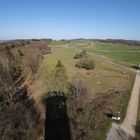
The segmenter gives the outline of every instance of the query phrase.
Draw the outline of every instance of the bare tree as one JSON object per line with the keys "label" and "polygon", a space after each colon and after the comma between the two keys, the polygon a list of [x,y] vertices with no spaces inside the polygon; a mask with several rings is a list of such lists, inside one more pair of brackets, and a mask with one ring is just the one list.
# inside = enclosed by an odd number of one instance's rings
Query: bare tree
{"label": "bare tree", "polygon": [[[0,115],[0,139],[3,140],[15,140],[20,138],[22,140],[33,140],[31,139],[38,140],[43,134],[43,123],[41,119],[40,121],[40,112],[35,108],[35,104],[34,100],[29,99],[29,96],[27,92],[27,88],[24,85],[24,77],[22,76],[21,63],[21,59],[17,54],[13,56],[13,53],[10,53],[0,52]],[[1,104],[6,101],[8,103],[5,105]]]}
{"label": "bare tree", "polygon": [[87,89],[84,80],[80,74],[77,74],[73,77],[72,82],[70,88],[69,96],[68,101],[68,113],[70,120],[72,134],[73,140],[82,140],[86,138],[87,132],[87,121],[86,123],[87,115],[86,109],[87,105]]}
{"label": "bare tree", "polygon": [[27,48],[25,56],[25,62],[28,68],[29,67],[30,68],[33,74],[37,73],[37,71],[42,59],[42,56],[39,50],[40,49],[34,48]]}
{"label": "bare tree", "polygon": [[20,71],[19,63],[17,63],[17,61],[14,57],[12,58],[9,56],[3,53],[1,53],[0,58],[0,96],[2,96],[8,100],[10,102],[12,101],[13,97],[17,91],[19,89],[21,85],[22,77]]}
{"label": "bare tree", "polygon": [[84,79],[78,72],[73,78],[72,81],[70,89],[70,94],[71,98],[73,98],[74,103],[75,101],[74,105],[75,103],[74,107],[76,107],[80,109],[81,108],[83,108],[87,101],[87,90]]}

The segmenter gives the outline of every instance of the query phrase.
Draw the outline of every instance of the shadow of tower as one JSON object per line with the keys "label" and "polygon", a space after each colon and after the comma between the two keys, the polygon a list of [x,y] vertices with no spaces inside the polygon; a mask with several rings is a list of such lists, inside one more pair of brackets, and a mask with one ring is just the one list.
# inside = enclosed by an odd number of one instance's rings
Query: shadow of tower
{"label": "shadow of tower", "polygon": [[47,98],[46,101],[46,114],[45,131],[45,140],[71,140],[70,132],[70,128],[67,115],[67,114],[66,97],[64,96],[59,95],[55,94],[53,94],[53,95]]}

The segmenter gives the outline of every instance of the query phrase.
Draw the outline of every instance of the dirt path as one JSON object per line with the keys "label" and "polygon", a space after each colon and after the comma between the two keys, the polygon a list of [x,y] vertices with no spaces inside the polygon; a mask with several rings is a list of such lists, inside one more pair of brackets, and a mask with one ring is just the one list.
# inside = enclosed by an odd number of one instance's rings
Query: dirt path
{"label": "dirt path", "polygon": [[135,129],[137,118],[137,116],[139,101],[140,85],[140,70],[138,70],[135,81],[133,88],[131,97],[127,110],[126,116],[122,124],[121,125],[122,130],[123,130],[129,134],[133,137],[135,137]]}
{"label": "dirt path", "polygon": [[131,71],[136,73],[138,71],[132,68],[127,67],[123,65],[113,61],[113,60],[109,58],[98,54],[97,56],[99,56],[99,57],[104,59],[106,62],[116,66],[122,68],[126,70]]}
{"label": "dirt path", "polygon": [[109,132],[106,140],[133,140],[133,137],[130,136],[119,127],[121,126],[115,123],[112,123],[112,126]]}
{"label": "dirt path", "polygon": [[[138,70],[134,84],[131,96],[127,110],[126,116],[122,124],[120,125],[116,125],[118,124],[113,123],[107,136],[106,140],[127,140],[131,139],[135,137],[135,128],[137,119],[137,115],[139,102],[140,86],[140,70]],[[140,69],[140,64],[139,67]]]}

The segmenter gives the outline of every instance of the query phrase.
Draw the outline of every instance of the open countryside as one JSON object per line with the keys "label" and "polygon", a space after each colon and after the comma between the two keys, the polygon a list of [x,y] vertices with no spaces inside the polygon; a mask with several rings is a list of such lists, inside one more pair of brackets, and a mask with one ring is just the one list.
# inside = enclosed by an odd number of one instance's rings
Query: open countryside
{"label": "open countryside", "polygon": [[46,0],[26,0],[22,1],[16,0],[13,1],[5,0],[0,2],[0,94],[0,140],[140,140],[140,6],[140,0],[119,0],[115,1],[111,0]]}
{"label": "open countryside", "polygon": [[[61,92],[65,92],[65,96],[67,97],[67,104],[68,106],[67,114],[71,116],[70,120],[71,119],[77,119],[70,114],[75,110],[69,108],[72,104],[70,91],[69,84],[75,83],[77,86],[74,88],[85,90],[86,94],[82,96],[82,91],[79,90],[80,98],[85,100],[82,107],[79,102],[75,100],[78,106],[82,108],[82,113],[74,112],[79,116],[81,129],[86,132],[86,137],[100,139],[105,139],[107,136],[112,123],[114,120],[110,118],[110,115],[115,116],[121,118],[117,121],[116,119],[115,123],[120,124],[122,123],[126,115],[127,111],[127,107],[129,103],[136,74],[139,67],[137,61],[137,55],[133,55],[136,57],[135,60],[128,56],[128,61],[124,61],[124,59],[118,60],[119,56],[116,55],[117,59],[107,56],[101,53],[97,53],[98,47],[100,48],[99,43],[104,50],[103,45],[104,46],[109,46],[108,51],[109,54],[113,46],[115,49],[123,52],[124,49],[133,51],[137,50],[135,53],[137,54],[140,49],[139,45],[135,46],[129,45],[125,43],[114,43],[114,47],[112,42],[110,43],[103,43],[99,41],[81,39],[77,40],[62,40],[58,41],[45,39],[47,40],[17,40],[9,42],[5,42],[1,44],[1,53],[6,55],[4,51],[8,48],[8,53],[12,55],[16,58],[18,57],[21,59],[21,65],[27,68],[23,69],[21,74],[24,76],[24,81],[21,85],[28,85],[27,93],[31,95],[29,99],[35,100],[35,105],[41,112],[42,124],[45,119],[45,110],[43,101],[50,96],[48,92],[55,90],[57,91],[60,85],[54,82],[53,76],[57,69],[58,61],[60,61],[64,67],[66,72],[68,84],[64,90],[65,85],[60,90]],[[91,57],[94,64],[94,67],[90,69],[85,69],[88,67],[77,67],[78,62],[88,57],[89,56]],[[74,138],[78,135],[79,131],[77,127],[77,132],[72,132],[74,133],[70,135]],[[85,129],[85,127],[93,127],[90,131]],[[119,47],[124,45],[124,48]],[[47,44],[46,48],[43,46]],[[37,62],[39,58],[41,61]],[[69,122],[73,125],[73,122]],[[102,131],[102,134],[98,133]],[[32,52],[33,54],[29,53]],[[32,60],[35,59],[36,61]]]}

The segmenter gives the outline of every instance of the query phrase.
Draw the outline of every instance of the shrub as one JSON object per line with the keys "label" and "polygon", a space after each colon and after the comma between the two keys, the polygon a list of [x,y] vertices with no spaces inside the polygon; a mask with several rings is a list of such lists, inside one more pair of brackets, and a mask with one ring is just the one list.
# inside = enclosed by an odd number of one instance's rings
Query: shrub
{"label": "shrub", "polygon": [[51,48],[48,46],[40,46],[39,49],[43,55],[49,54],[52,53]]}
{"label": "shrub", "polygon": [[42,57],[43,58],[41,53],[40,53],[39,49],[35,48],[27,48],[25,54],[25,56],[23,62],[24,67],[26,67],[30,69],[32,73],[32,74],[36,74],[38,70],[39,66],[42,61]]}
{"label": "shrub", "polygon": [[77,53],[74,57],[74,59],[79,59],[87,57],[87,53],[86,50],[81,51],[78,55]]}
{"label": "shrub", "polygon": [[90,56],[83,58],[78,61],[76,65],[76,67],[80,68],[84,68],[88,70],[93,69],[94,69],[94,62],[91,56]]}

